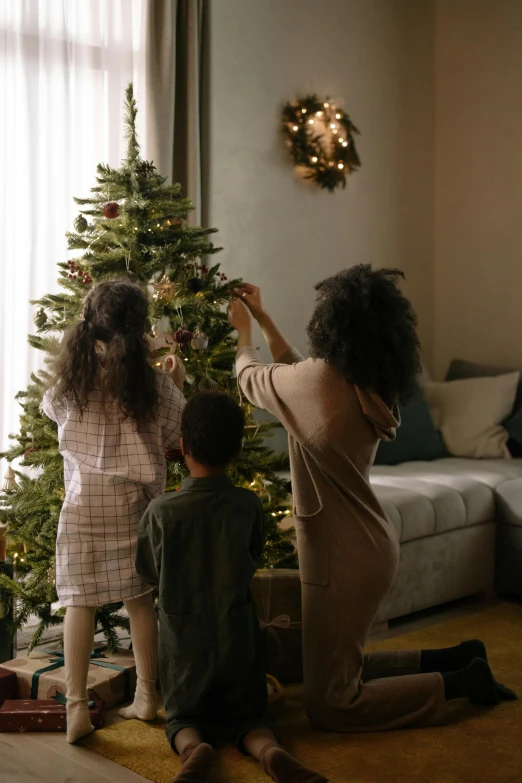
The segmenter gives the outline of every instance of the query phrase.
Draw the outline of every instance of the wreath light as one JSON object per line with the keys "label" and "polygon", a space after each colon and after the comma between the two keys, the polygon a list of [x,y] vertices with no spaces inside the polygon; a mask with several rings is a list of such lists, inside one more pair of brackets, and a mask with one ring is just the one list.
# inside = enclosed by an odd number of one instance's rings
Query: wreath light
{"label": "wreath light", "polygon": [[354,141],[354,135],[359,133],[347,114],[328,99],[320,100],[317,95],[311,95],[284,106],[282,118],[283,122],[283,130],[291,156],[296,166],[303,167],[306,171],[304,177],[313,181],[321,188],[332,192],[339,186],[346,187],[346,175],[357,170],[361,164]]}

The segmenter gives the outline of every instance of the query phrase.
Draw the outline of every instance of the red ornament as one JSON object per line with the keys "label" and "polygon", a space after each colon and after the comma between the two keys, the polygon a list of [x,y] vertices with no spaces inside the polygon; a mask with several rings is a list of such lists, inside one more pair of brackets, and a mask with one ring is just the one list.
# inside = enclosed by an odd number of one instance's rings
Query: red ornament
{"label": "red ornament", "polygon": [[171,448],[170,446],[165,449],[165,459],[170,462],[181,461],[183,460],[183,455],[180,449]]}
{"label": "red ornament", "polygon": [[23,457],[24,455],[24,460],[27,460],[28,456],[32,453],[38,451],[35,449],[37,448],[31,447],[25,451]]}
{"label": "red ornament", "polygon": [[114,202],[108,202],[103,208],[103,212],[105,217],[109,219],[116,219],[119,215],[119,207],[118,203]]}
{"label": "red ornament", "polygon": [[193,333],[189,330],[184,328],[180,328],[175,332],[174,337],[175,341],[181,346],[187,345],[193,338]]}

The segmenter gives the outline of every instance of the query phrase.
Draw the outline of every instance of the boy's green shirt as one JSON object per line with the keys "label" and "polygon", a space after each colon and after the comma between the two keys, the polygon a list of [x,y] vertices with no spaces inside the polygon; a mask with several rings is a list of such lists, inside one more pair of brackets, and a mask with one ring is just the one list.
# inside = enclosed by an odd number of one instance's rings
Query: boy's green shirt
{"label": "boy's green shirt", "polygon": [[264,514],[260,500],[253,492],[235,487],[227,476],[221,474],[211,477],[185,480],[181,490],[153,500],[140,523],[136,564],[138,573],[151,584],[159,587],[160,654],[159,659],[160,679],[167,712],[167,733],[172,735],[181,728],[198,722],[238,724],[261,716],[265,707],[267,693],[263,644],[250,587],[262,553],[264,544]]}

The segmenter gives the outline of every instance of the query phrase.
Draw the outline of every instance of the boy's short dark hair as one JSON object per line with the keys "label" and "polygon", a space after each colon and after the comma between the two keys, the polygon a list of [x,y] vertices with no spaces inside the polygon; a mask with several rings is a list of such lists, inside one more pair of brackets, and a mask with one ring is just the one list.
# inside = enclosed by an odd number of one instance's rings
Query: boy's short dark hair
{"label": "boy's short dark hair", "polygon": [[198,462],[208,467],[218,468],[227,466],[239,453],[241,449],[245,423],[244,412],[231,396],[221,392],[208,391],[195,394],[190,398],[183,412],[181,426],[181,433],[186,451]]}

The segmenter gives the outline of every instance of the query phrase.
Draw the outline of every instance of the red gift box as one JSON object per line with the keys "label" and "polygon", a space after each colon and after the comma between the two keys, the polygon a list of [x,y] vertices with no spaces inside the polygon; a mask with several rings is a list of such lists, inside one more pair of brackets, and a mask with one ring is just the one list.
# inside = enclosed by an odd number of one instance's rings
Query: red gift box
{"label": "red gift box", "polygon": [[17,677],[15,673],[6,669],[0,667],[0,707],[5,700],[12,700],[17,698],[18,694],[17,681]]}
{"label": "red gift box", "polygon": [[[6,700],[0,708],[0,732],[66,732],[66,709],[65,705],[52,700]],[[95,729],[103,728],[104,718],[104,703],[99,699],[89,711],[91,722]]]}

